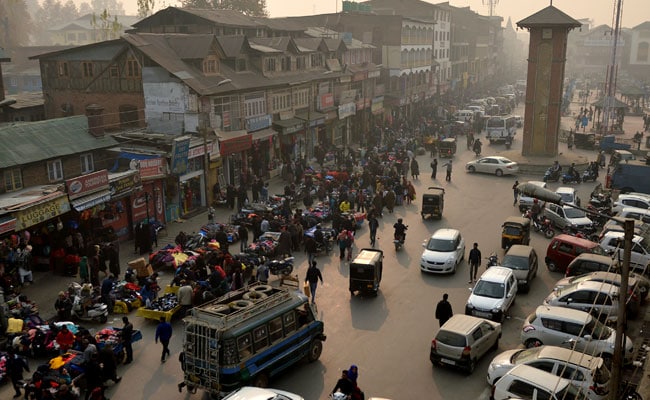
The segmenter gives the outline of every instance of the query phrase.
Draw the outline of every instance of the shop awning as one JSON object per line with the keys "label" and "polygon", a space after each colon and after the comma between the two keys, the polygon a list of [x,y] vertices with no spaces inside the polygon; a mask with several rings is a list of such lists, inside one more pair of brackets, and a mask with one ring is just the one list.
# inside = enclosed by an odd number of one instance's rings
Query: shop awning
{"label": "shop awning", "polygon": [[252,139],[254,141],[264,140],[277,135],[277,131],[274,130],[270,128],[266,128],[268,129],[265,129],[254,132],[251,133]]}
{"label": "shop awning", "polygon": [[325,124],[325,119],[326,121],[327,115],[316,111],[312,111],[310,112],[305,112],[297,113],[295,117],[304,121],[310,120],[310,127],[318,126]]}
{"label": "shop awning", "polygon": [[276,128],[280,129],[283,134],[290,134],[298,132],[305,128],[305,121],[301,119],[297,118],[291,118],[284,120],[279,120],[272,123]]}
{"label": "shop awning", "polygon": [[72,200],[70,202],[74,209],[79,212],[87,209],[110,200],[110,190],[103,190],[83,197]]}
{"label": "shop awning", "polygon": [[223,156],[248,150],[252,147],[252,137],[246,130],[240,130],[236,131],[232,131],[226,132],[220,131],[216,133],[219,139],[220,153]]}

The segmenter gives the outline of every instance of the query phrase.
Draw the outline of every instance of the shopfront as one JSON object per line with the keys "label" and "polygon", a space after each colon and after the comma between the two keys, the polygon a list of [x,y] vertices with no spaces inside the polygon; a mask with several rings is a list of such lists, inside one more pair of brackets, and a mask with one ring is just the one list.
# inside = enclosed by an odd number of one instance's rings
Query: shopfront
{"label": "shopfront", "polygon": [[131,196],[142,190],[142,185],[139,171],[135,170],[116,173],[109,173],[109,180],[110,200],[105,205],[102,217],[102,225],[105,227],[110,227],[115,233],[120,241],[127,240],[133,237],[133,229],[134,223],[131,204]]}
{"label": "shopfront", "polygon": [[249,167],[246,152],[252,148],[252,136],[244,130],[224,132],[220,131],[217,134],[219,140],[219,151],[223,161],[223,172],[225,179],[225,183],[236,187],[245,182],[249,179],[248,174]]}
{"label": "shopfront", "polygon": [[252,146],[247,153],[248,163],[253,175],[269,179],[269,170],[274,169],[272,162],[277,156],[277,150],[275,147],[277,132],[271,128],[272,124],[272,117],[270,114],[252,117],[246,119],[246,130],[251,136]]}
{"label": "shopfront", "polygon": [[280,120],[274,121],[273,123],[273,127],[280,135],[280,146],[281,158],[283,162],[286,162],[297,159],[301,157],[306,147],[305,132],[305,121],[294,116],[292,111],[287,113],[280,113]]}
{"label": "shopfront", "polygon": [[108,170],[100,170],[95,172],[70,179],[65,181],[67,191],[71,206],[73,210],[74,220],[68,226],[76,229],[81,232],[86,241],[91,241],[96,243],[105,242],[114,242],[117,238],[113,229],[104,227],[102,220],[105,213],[106,204],[110,199],[110,195],[108,174]]}
{"label": "shopfront", "polygon": [[296,114],[297,118],[302,120],[307,129],[304,131],[305,149],[302,155],[308,159],[314,158],[314,148],[319,142],[319,131],[325,126],[326,114],[313,111],[308,112],[304,111]]}

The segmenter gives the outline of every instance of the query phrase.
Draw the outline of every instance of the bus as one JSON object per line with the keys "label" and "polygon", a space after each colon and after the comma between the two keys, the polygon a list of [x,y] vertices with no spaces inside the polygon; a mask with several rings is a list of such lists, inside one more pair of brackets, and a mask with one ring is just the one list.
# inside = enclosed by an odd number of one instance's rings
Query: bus
{"label": "bus", "polygon": [[191,388],[204,390],[216,397],[244,386],[268,387],[269,379],[301,360],[316,361],[322,352],[322,343],[325,339],[323,322],[317,320],[315,311],[305,295],[293,288],[278,287],[257,283],[230,293],[192,309],[190,315],[183,320],[184,326],[183,357],[184,382]]}
{"label": "bus", "polygon": [[494,116],[487,119],[486,124],[486,138],[492,143],[504,141],[509,137],[512,139],[516,134],[516,118],[512,116],[503,117],[499,116]]}

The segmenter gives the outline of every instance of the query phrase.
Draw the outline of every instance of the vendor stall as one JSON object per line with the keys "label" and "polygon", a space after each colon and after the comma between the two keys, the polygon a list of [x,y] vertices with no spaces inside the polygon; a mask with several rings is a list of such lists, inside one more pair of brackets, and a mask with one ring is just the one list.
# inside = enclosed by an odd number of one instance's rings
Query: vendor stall
{"label": "vendor stall", "polygon": [[139,307],[136,315],[150,320],[159,321],[161,317],[164,317],[167,322],[171,321],[173,317],[181,308],[178,302],[177,294],[179,287],[177,286],[166,286],[164,290],[164,294],[160,297],[152,302],[148,307]]}

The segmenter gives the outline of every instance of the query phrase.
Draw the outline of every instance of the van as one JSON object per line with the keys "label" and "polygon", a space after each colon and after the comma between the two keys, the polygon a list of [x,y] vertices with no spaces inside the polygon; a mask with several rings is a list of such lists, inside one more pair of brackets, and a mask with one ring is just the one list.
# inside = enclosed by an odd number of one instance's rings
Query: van
{"label": "van", "polygon": [[611,156],[610,161],[610,165],[616,165],[621,162],[627,163],[628,162],[636,159],[635,155],[629,151],[625,150],[614,150]]}
{"label": "van", "polygon": [[512,270],[517,280],[518,289],[523,291],[528,292],[530,288],[530,283],[537,273],[538,263],[538,257],[533,247],[528,245],[521,245],[517,244],[511,246],[506,253],[501,265]]}
{"label": "van", "polygon": [[474,111],[472,110],[459,110],[454,114],[454,118],[457,120],[467,122],[471,121],[474,116]]}
{"label": "van", "polygon": [[575,386],[568,380],[545,371],[526,365],[518,365],[509,371],[500,379],[496,383],[493,387],[493,395],[490,397],[495,400],[503,400],[515,398],[528,399],[571,400],[576,400],[584,398],[584,394],[581,389]]}
{"label": "van", "polygon": [[564,272],[571,261],[581,254],[585,253],[589,253],[601,255],[606,255],[605,251],[598,243],[566,234],[561,234],[554,237],[548,245],[545,260],[548,269],[552,272]]}

